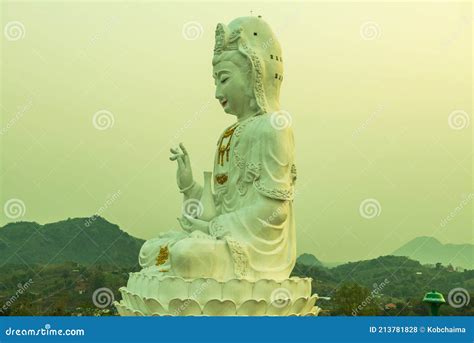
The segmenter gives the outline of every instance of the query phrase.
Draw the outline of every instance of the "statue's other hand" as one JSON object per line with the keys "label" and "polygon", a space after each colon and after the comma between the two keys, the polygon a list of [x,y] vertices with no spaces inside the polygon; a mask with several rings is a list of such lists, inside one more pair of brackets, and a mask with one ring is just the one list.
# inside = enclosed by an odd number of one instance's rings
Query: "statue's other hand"
{"label": "statue's other hand", "polygon": [[180,224],[184,231],[191,232],[198,230],[201,231],[205,233],[209,233],[209,222],[195,218],[186,214],[183,214],[183,218],[178,218],[178,220]]}
{"label": "statue's other hand", "polygon": [[177,174],[177,184],[180,189],[184,189],[192,185],[193,181],[193,177],[192,172],[191,165],[188,153],[186,149],[182,143],[180,143],[178,148],[171,148],[170,151],[173,154],[170,158],[171,161],[177,161],[178,165]]}
{"label": "statue's other hand", "polygon": [[184,218],[177,218],[178,221],[182,229],[187,232],[192,232],[192,224],[187,219],[183,217]]}

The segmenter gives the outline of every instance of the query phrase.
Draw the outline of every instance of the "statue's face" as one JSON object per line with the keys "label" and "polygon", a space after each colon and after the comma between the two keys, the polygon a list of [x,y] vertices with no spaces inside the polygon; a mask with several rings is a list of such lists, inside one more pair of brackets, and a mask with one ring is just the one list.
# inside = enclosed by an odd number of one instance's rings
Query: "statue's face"
{"label": "statue's face", "polygon": [[216,88],[215,96],[218,100],[226,113],[232,114],[238,117],[243,116],[251,111],[251,103],[253,98],[247,70],[245,70],[237,65],[233,62],[228,60],[223,60],[214,65],[213,72]]}

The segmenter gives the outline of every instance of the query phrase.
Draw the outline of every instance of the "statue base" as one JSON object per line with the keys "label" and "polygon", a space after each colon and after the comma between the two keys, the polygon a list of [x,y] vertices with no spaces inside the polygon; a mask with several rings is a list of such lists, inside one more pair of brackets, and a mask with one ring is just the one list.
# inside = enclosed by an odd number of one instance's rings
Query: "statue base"
{"label": "statue base", "polygon": [[126,287],[120,287],[122,301],[113,303],[121,316],[317,316],[321,309],[315,305],[318,298],[317,294],[311,295],[311,278],[292,277],[284,280],[277,280],[263,279],[253,282],[243,279],[233,279],[223,282],[210,278],[186,279],[174,276],[164,276],[146,268],[139,272],[131,273]]}

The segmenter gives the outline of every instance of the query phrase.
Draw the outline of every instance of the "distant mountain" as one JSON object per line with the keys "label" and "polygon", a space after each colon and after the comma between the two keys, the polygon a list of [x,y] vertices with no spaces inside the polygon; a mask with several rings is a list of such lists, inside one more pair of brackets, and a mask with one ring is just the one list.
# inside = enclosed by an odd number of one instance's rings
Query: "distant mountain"
{"label": "distant mountain", "polygon": [[314,255],[308,253],[304,253],[297,257],[296,263],[301,266],[323,266],[327,268],[332,268],[340,265],[345,263],[347,262],[333,262],[321,261],[314,256]]}
{"label": "distant mountain", "polygon": [[393,252],[392,255],[399,256],[405,256],[411,259],[419,261],[423,264],[435,264],[439,262],[445,265],[451,264],[455,267],[460,267],[470,269],[474,269],[474,245],[470,244],[444,244],[432,237],[422,236],[414,239],[405,244],[401,247]]}
{"label": "distant mountain", "polygon": [[459,272],[445,266],[432,267],[423,265],[419,262],[403,256],[388,255],[372,259],[346,263],[333,268],[329,268],[319,265],[309,266],[303,265],[297,262],[291,276],[308,277],[313,278],[313,292],[326,296],[332,296],[334,292],[341,284],[355,282],[371,290],[376,288],[383,289],[382,293],[392,296],[402,298],[412,297],[422,299],[424,294],[433,289],[442,292],[446,296],[453,287],[461,287],[467,289],[474,289],[474,270]]}
{"label": "distant mountain", "polygon": [[321,266],[323,265],[314,255],[306,253],[303,253],[298,257],[296,262],[301,265],[308,266]]}
{"label": "distant mountain", "polygon": [[123,231],[116,225],[109,222],[100,216],[91,218],[75,218],[43,225],[33,222],[23,222],[9,223],[0,229],[0,266],[7,264],[20,264],[24,265],[37,264],[57,264],[69,261],[79,263],[83,265],[100,264],[114,265],[118,267],[133,266],[137,265],[139,251],[144,241],[134,237]]}

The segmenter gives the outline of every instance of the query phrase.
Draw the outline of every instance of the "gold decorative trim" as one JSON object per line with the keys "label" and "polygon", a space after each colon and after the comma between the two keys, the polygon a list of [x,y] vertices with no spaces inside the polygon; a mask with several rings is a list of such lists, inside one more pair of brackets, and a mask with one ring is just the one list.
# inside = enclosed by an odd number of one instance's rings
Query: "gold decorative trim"
{"label": "gold decorative trim", "polygon": [[169,251],[167,245],[163,247],[160,247],[160,251],[156,259],[156,265],[158,266],[163,264],[168,260],[169,256]]}
{"label": "gold decorative trim", "polygon": [[215,176],[217,183],[221,184],[221,185],[227,182],[228,178],[228,176],[225,172],[224,174],[218,174]]}

